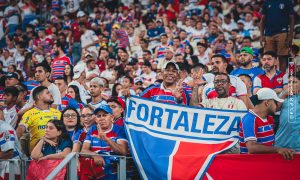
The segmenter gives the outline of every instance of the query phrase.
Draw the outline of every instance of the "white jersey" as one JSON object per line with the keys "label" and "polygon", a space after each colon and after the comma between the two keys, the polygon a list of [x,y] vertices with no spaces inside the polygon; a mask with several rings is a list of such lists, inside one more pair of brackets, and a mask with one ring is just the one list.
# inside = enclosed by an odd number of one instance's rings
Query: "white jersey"
{"label": "white jersey", "polygon": [[[88,45],[98,40],[99,39],[95,33],[94,31],[90,30],[86,30],[81,36],[81,44],[82,48],[83,48]],[[98,51],[96,47],[97,46],[91,46],[86,49],[90,52],[94,52],[98,57]]]}
{"label": "white jersey", "polygon": [[14,128],[16,128],[18,117],[16,107],[16,105],[14,106],[13,107],[9,109],[5,108],[3,111],[4,116],[4,120],[8,123]]}
{"label": "white jersey", "polygon": [[243,101],[235,97],[230,97],[232,96],[225,98],[219,98],[209,99],[203,100],[201,104],[206,108],[220,109],[229,110],[247,110],[247,109]]}
{"label": "white jersey", "polygon": [[89,105],[90,105],[94,108],[96,109],[97,108],[101,106],[102,105],[107,105],[107,102],[104,100],[99,101],[101,102],[94,103],[90,102]]}
{"label": "white jersey", "polygon": [[[10,150],[12,150],[14,151],[13,155],[14,154],[12,159],[20,159],[20,157],[23,157],[20,144],[18,139],[17,136],[16,132],[12,126],[8,123],[2,120],[0,120],[0,152],[6,152]],[[5,161],[0,161],[0,174],[1,178],[4,178],[4,174],[10,172],[9,167],[9,162]],[[14,172],[17,174],[20,174],[20,165],[18,162],[14,162],[16,163],[13,163]]]}

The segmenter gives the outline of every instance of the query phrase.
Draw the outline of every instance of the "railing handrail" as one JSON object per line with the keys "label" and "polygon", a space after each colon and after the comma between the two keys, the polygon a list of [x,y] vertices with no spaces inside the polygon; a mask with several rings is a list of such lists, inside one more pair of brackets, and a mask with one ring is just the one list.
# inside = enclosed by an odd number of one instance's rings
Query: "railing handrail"
{"label": "railing handrail", "polygon": [[67,155],[59,165],[47,176],[46,180],[50,180],[54,179],[54,178],[68,163],[72,160],[78,156],[78,153],[74,152],[71,152],[71,153]]}

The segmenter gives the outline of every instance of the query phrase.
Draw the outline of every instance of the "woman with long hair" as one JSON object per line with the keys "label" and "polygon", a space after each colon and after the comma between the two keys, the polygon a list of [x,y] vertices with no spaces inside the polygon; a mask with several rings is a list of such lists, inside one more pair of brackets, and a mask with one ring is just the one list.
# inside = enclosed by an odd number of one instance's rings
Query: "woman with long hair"
{"label": "woman with long hair", "polygon": [[35,160],[54,159],[62,159],[66,157],[71,151],[72,146],[72,142],[70,139],[63,123],[61,120],[51,120],[47,123],[45,131],[45,135],[36,145],[31,153],[31,157]]}
{"label": "woman with long hair", "polygon": [[112,96],[114,97],[118,97],[119,93],[122,88],[122,85],[119,83],[115,83],[112,88]]}
{"label": "woman with long hair", "polygon": [[61,119],[64,124],[67,131],[71,140],[73,140],[75,133],[81,129],[82,128],[80,120],[80,116],[77,110],[71,107],[66,107],[62,112],[62,114]]}
{"label": "woman with long hair", "polygon": [[69,95],[79,103],[82,103],[82,101],[80,97],[79,88],[75,85],[70,85],[69,87],[68,85],[67,94]]}
{"label": "woman with long hair", "polygon": [[95,118],[96,118],[94,114],[93,115],[94,110],[92,106],[88,105],[84,107],[81,112],[81,123],[83,126],[83,128],[76,132],[73,141],[73,147],[72,152],[80,152],[81,150],[81,148],[86,136],[86,134],[89,130],[91,126],[95,124]]}
{"label": "woman with long hair", "polygon": [[69,65],[66,65],[64,69],[64,73],[63,78],[67,81],[68,85],[73,79],[74,74],[73,70],[73,66],[68,64]]}

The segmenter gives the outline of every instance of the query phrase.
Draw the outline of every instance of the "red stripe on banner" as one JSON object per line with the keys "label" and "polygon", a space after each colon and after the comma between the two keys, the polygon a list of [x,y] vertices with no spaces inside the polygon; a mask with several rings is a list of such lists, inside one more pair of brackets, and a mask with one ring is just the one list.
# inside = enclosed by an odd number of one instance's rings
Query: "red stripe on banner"
{"label": "red stripe on banner", "polygon": [[201,168],[204,164],[208,157],[208,155],[215,153],[221,150],[225,149],[232,144],[232,141],[228,141],[223,143],[217,144],[205,144],[186,142],[181,142],[176,153],[173,157],[172,172],[172,179],[194,179],[197,175]]}
{"label": "red stripe on banner", "polygon": [[224,180],[239,179],[247,180],[260,179],[265,179],[280,180],[284,179],[293,180],[300,180],[300,154],[295,154],[293,160],[285,160],[282,155],[276,154],[259,154],[231,155],[227,155],[217,155],[214,160],[211,164],[207,172],[208,177],[204,175],[204,179],[220,179]]}

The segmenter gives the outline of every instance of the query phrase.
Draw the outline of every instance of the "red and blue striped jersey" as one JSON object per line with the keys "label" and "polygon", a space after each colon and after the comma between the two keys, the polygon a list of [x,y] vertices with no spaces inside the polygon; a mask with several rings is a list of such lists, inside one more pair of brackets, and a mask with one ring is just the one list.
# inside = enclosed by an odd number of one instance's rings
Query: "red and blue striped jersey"
{"label": "red and blue striped jersey", "polygon": [[182,102],[178,102],[174,96],[173,95],[171,90],[164,87],[163,83],[147,88],[141,95],[141,97],[145,98],[149,98],[153,100],[154,101],[163,102],[173,104],[180,104],[189,105],[192,89],[188,86],[183,86],[182,97],[183,97]]}
{"label": "red and blue striped jersey", "polygon": [[168,45],[164,46],[165,45],[161,45],[156,48],[158,48],[157,51],[157,59],[163,59],[165,57],[165,53],[167,48],[171,46]]}
{"label": "red and blue striped jersey", "polygon": [[71,63],[71,62],[70,58],[65,55],[61,56],[63,57],[58,57],[53,60],[51,64],[52,72],[52,79],[54,80],[58,77],[63,77],[64,73],[64,69],[66,65],[70,65]]}
{"label": "red and blue striped jersey", "polygon": [[31,92],[34,88],[40,86],[40,83],[39,82],[34,80],[30,80],[30,81],[23,82],[24,86],[25,84],[27,88],[27,94],[25,99],[28,100],[29,100]]}
{"label": "red and blue striped jersey", "polygon": [[65,108],[69,106],[76,107],[78,106],[79,109],[83,109],[84,105],[85,106],[83,103],[79,103],[69,95],[66,94],[65,96],[61,98],[62,103],[59,105],[58,110],[61,111],[65,109]]}
{"label": "red and blue striped jersey", "polygon": [[240,147],[241,153],[248,153],[248,150],[246,146],[246,142],[249,141],[255,141],[260,144],[268,146],[273,146],[275,140],[274,131],[273,126],[274,128],[274,120],[272,116],[269,116],[265,119],[263,119],[258,116],[254,113],[254,112],[250,111],[242,118],[242,121],[240,122],[239,135],[240,143]]}
{"label": "red and blue striped jersey", "polygon": [[84,128],[83,128],[79,130],[75,133],[75,134],[73,138],[73,143],[78,143],[83,144],[84,140],[85,142],[86,136],[88,131]]}
{"label": "red and blue striped jersey", "polygon": [[254,78],[253,87],[254,88],[269,88],[274,89],[279,88],[283,88],[284,85],[287,85],[287,82],[284,81],[284,77],[285,73],[284,72],[276,71],[276,74],[270,79],[266,74],[266,73],[258,75]]}
{"label": "red and blue striped jersey", "polygon": [[[94,137],[98,135],[97,125],[93,125],[90,129],[87,134],[84,142],[87,143],[89,143],[91,148],[90,150],[94,152],[99,154],[102,153],[112,152],[112,150],[108,143],[104,142],[106,141],[101,140],[96,137]],[[108,138],[115,142],[120,141],[127,141],[125,134],[125,131],[123,126],[120,126],[113,124],[110,130],[106,132],[105,133]]]}

